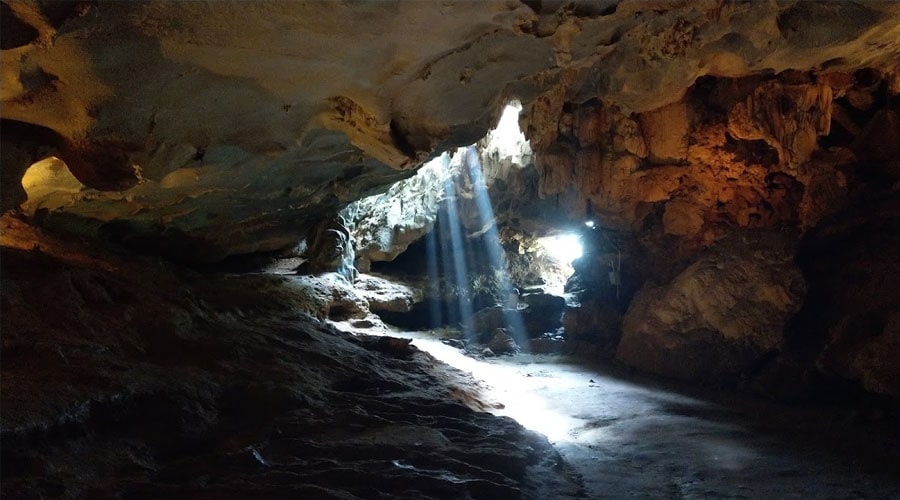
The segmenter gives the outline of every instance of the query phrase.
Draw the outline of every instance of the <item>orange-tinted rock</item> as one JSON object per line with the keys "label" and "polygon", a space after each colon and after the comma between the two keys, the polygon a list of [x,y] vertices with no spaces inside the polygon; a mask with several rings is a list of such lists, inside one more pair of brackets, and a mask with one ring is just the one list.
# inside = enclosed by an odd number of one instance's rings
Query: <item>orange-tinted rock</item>
{"label": "orange-tinted rock", "polygon": [[846,168],[856,162],[854,155],[847,149],[835,149],[802,165],[798,172],[798,180],[804,185],[802,199],[798,207],[798,214],[803,230],[814,226],[825,216],[845,208],[849,198],[849,185],[847,177],[840,167]]}
{"label": "orange-tinted rock", "polygon": [[536,160],[536,167],[540,173],[539,186],[539,192],[542,197],[550,196],[562,192],[568,188],[573,184],[574,174],[574,165],[575,161],[570,152],[564,149],[558,149],[555,151],[548,152],[539,156]]}
{"label": "orange-tinted rock", "polygon": [[653,111],[642,113],[639,117],[644,136],[648,145],[650,161],[656,163],[676,163],[686,160],[688,145],[688,134],[690,125],[687,113],[687,107],[682,101]]}
{"label": "orange-tinted rock", "polygon": [[663,220],[664,231],[667,234],[690,237],[699,233],[704,223],[702,208],[696,205],[687,202],[677,201],[666,202]]}
{"label": "orange-tinted rock", "polygon": [[787,168],[795,168],[808,159],[815,148],[818,136],[826,135],[830,132],[832,95],[830,87],[818,84],[806,85],[784,85],[775,81],[769,81],[759,86],[745,101],[738,103],[728,112],[728,131],[735,138],[747,140],[763,140],[777,151],[782,164]]}

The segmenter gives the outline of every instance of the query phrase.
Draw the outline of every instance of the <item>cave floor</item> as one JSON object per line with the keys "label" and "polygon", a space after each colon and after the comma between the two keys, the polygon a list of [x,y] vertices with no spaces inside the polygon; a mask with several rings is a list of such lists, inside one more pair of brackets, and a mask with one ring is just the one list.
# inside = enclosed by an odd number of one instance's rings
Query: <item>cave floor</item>
{"label": "cave floor", "polygon": [[527,428],[544,434],[582,478],[588,498],[900,498],[900,461],[896,433],[885,419],[861,419],[857,413],[828,408],[786,406],[708,389],[691,388],[634,374],[618,366],[589,365],[578,359],[556,355],[521,354],[476,360],[441,342],[439,333],[401,331],[387,327],[385,334],[413,339],[413,344],[450,365],[472,374],[481,384],[495,414],[511,416]]}

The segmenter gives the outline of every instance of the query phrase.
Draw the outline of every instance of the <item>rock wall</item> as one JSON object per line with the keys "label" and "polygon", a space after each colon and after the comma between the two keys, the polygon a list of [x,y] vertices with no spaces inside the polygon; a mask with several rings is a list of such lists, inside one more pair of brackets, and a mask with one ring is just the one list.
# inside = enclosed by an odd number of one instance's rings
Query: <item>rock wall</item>
{"label": "rock wall", "polygon": [[440,157],[423,166],[413,177],[400,181],[393,185],[384,193],[364,198],[351,204],[340,213],[346,218],[353,235],[357,266],[364,272],[368,271],[372,262],[391,261],[408,248],[410,244],[419,239],[432,229],[438,216],[439,206],[443,193],[443,184],[448,174],[443,171]]}
{"label": "rock wall", "polygon": [[887,198],[875,198],[862,205],[829,218],[808,233],[798,250],[798,262],[810,284],[810,293],[794,323],[788,341],[799,358],[813,364],[824,380],[820,381],[825,389],[840,393],[845,392],[847,382],[871,392],[900,398],[900,375],[896,361],[900,355],[900,331],[897,323],[900,300],[896,285],[900,275],[900,202],[895,195]]}
{"label": "rock wall", "polygon": [[[823,216],[844,206],[848,194],[855,186],[847,185],[867,169],[890,170],[895,160],[890,148],[872,161],[871,142],[888,144],[885,134],[896,127],[875,125],[891,118],[898,94],[890,88],[895,74],[862,69],[854,73],[827,72],[805,73],[793,71],[767,77],[699,79],[679,102],[635,115],[595,99],[582,103],[565,102],[555,117],[536,104],[525,110],[527,122],[556,122],[555,133],[544,132],[534,144],[540,176],[539,192],[545,197],[573,191],[568,209],[573,216],[598,220],[603,227],[636,231],[660,210],[663,233],[706,245],[735,227],[812,226]],[[847,112],[852,100],[864,108]],[[873,102],[887,110],[873,109]]]}
{"label": "rock wall", "polygon": [[[616,241],[617,302],[609,300],[608,250],[586,257],[581,268],[582,304],[600,304],[611,315],[584,315],[604,329],[627,309],[632,294],[651,280],[664,287],[690,268],[706,250],[745,231],[806,233],[866,200],[896,196],[899,166],[900,2],[771,2],[669,1],[567,2],[498,0],[482,2],[212,2],[4,2],[2,40],[2,209],[17,210],[24,205],[33,221],[49,231],[77,233],[89,239],[196,264],[293,247],[345,206],[411,176],[429,157],[481,139],[509,101],[518,100],[523,108],[520,124],[533,152],[518,156],[536,168],[519,168],[498,148],[481,157],[497,223],[482,220],[469,172],[460,171],[453,198],[472,247],[474,239],[496,229],[511,268],[526,280],[539,259],[531,250],[534,236],[592,221]],[[442,193],[413,183],[386,196],[400,199],[376,217],[352,216],[360,231],[359,264],[392,259],[433,227]],[[820,363],[816,352],[804,362],[886,393],[884,374],[871,378],[850,341],[832,341]],[[33,162],[57,156],[83,188],[73,183],[25,199],[18,183]],[[858,305],[841,317],[875,319],[834,324],[863,325],[871,338],[890,339],[894,320]],[[313,237],[317,259],[326,263],[338,239]],[[808,274],[806,278],[830,297],[841,284]],[[418,188],[429,194],[414,202]],[[569,325],[582,316],[572,310]]]}
{"label": "rock wall", "polygon": [[[780,242],[784,234],[827,231],[820,227],[839,213],[858,214],[871,200],[895,197],[897,154],[891,138],[898,128],[890,122],[900,103],[894,84],[897,72],[863,69],[853,72],[827,71],[781,73],[740,78],[701,78],[676,102],[648,112],[630,113],[596,98],[579,103],[565,101],[551,110],[539,100],[524,112],[523,123],[558,123],[551,134],[543,124],[540,134],[532,136],[541,195],[568,201],[564,208],[573,218],[594,221],[601,232],[600,245],[587,245],[588,255],[577,264],[571,287],[593,311],[569,308],[567,325],[576,338],[593,338],[594,347],[616,341],[616,334],[602,334],[616,324],[616,309],[625,312],[617,359],[642,369],[676,377],[734,384],[742,377],[768,378],[763,365],[803,364],[791,377],[815,385],[803,371],[832,380],[860,380],[867,390],[892,394],[897,388],[884,385],[891,371],[882,363],[863,362],[857,350],[870,337],[892,345],[892,319],[866,306],[842,307],[837,324],[855,324],[859,327],[852,341],[832,341],[827,348],[821,338],[841,338],[842,327],[817,325],[794,326],[793,318],[806,297],[793,259],[797,246]],[[840,296],[851,260],[805,272],[811,286],[809,302]],[[785,342],[799,329],[810,328],[821,339],[798,363],[798,343]],[[610,271],[616,271],[626,289],[621,301],[610,301]],[[891,272],[892,266],[874,258],[867,266]],[[881,286],[869,271],[863,288]],[[885,301],[895,303],[898,294],[885,291]],[[839,279],[817,276],[818,272],[837,273]],[[890,240],[897,231],[891,228],[883,235]],[[764,385],[774,391],[771,378]],[[767,289],[783,290],[773,296]]]}

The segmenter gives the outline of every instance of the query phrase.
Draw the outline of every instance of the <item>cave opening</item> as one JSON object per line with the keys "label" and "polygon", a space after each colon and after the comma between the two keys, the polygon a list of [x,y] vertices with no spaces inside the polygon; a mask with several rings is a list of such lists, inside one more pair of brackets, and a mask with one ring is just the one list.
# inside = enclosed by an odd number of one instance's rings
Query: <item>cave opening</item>
{"label": "cave opening", "polygon": [[[387,278],[395,278],[420,285],[421,299],[403,311],[391,308],[374,311],[387,324],[406,329],[439,329],[469,354],[480,357],[536,351],[563,351],[564,335],[562,317],[566,302],[565,285],[574,272],[573,261],[582,255],[580,234],[556,225],[555,220],[536,228],[518,227],[516,209],[522,200],[510,200],[508,182],[534,171],[530,146],[519,127],[520,102],[512,101],[504,107],[495,127],[478,143],[443,154],[430,161],[414,179],[397,184],[390,196],[378,195],[352,205],[342,213],[355,237],[357,261],[360,267]],[[503,213],[495,213],[494,195],[502,200]],[[368,223],[374,220],[393,225],[392,229]],[[403,220],[403,211],[414,215],[413,220]]]}

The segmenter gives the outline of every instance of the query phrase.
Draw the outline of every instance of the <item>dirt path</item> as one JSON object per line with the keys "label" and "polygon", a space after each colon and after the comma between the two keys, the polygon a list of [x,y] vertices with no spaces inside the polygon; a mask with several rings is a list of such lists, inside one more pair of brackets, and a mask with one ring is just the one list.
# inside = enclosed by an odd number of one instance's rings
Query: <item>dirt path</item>
{"label": "dirt path", "polygon": [[590,498],[900,498],[900,453],[891,441],[879,434],[891,426],[890,422],[851,424],[833,411],[790,408],[714,393],[686,394],[652,381],[638,381],[632,376],[590,367],[558,356],[532,355],[475,360],[446,345],[429,333],[391,332],[412,339],[417,346],[449,364],[473,374],[487,386],[489,396],[505,406],[494,413],[514,417],[524,426],[545,434],[582,477]]}

